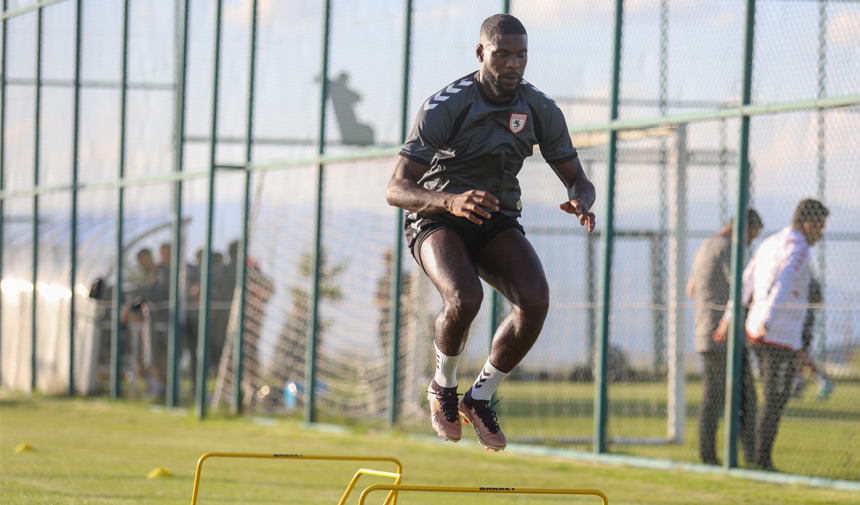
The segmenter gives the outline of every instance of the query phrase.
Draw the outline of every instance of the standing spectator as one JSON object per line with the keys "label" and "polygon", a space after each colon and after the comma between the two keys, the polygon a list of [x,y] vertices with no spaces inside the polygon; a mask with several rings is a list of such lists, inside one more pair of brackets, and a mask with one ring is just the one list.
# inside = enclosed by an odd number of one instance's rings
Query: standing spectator
{"label": "standing spectator", "polygon": [[159,262],[155,274],[157,277],[156,281],[163,285],[169,286],[169,280],[172,248],[170,243],[162,243],[159,247]]}
{"label": "standing spectator", "polygon": [[150,343],[152,355],[152,365],[149,370],[148,379],[150,390],[150,396],[159,397],[163,395],[166,382],[168,346],[169,300],[170,281],[171,243],[162,243],[159,247],[159,262],[156,267],[151,285],[151,293],[147,307],[150,313]]}
{"label": "standing spectator", "polygon": [[[717,233],[705,239],[695,255],[687,288],[687,295],[694,299],[694,315],[695,321],[694,342],[703,364],[702,384],[703,396],[699,411],[698,429],[699,433],[699,454],[703,464],[720,465],[716,453],[716,434],[719,421],[724,411],[726,380],[727,348],[725,331],[721,330],[719,324],[729,299],[731,250],[733,223],[729,222]],[[756,395],[749,365],[748,350],[745,346],[743,351],[741,397],[741,409],[738,420],[741,443],[745,458],[748,463],[755,463],[755,439],[754,424],[756,404]],[[754,209],[749,209],[747,215],[747,227],[746,244],[748,248],[759,234],[763,226],[760,216]]]}
{"label": "standing spectator", "polygon": [[190,365],[192,381],[196,381],[197,375],[197,349],[199,321],[200,288],[203,250],[199,248],[195,254],[195,263],[191,263],[186,266],[186,279],[185,298],[186,302],[185,341],[185,346],[189,353],[190,357]]}
{"label": "standing spectator", "polygon": [[148,248],[142,248],[136,254],[136,264],[134,268],[130,268],[126,280],[131,287],[127,292],[123,292],[123,307],[119,318],[126,331],[126,341],[123,345],[123,349],[129,353],[129,366],[133,372],[130,387],[133,392],[136,386],[136,378],[139,373],[144,373],[145,367],[149,360],[147,348],[149,341],[144,315],[147,293],[153,280],[157,265],[153,260],[152,251]]}
{"label": "standing spectator", "polygon": [[[772,459],[772,451],[782,413],[791,393],[798,352],[802,347],[803,325],[808,311],[810,276],[809,248],[821,240],[829,211],[820,201],[805,198],[796,208],[791,225],[765,239],[744,271],[742,303],[750,303],[744,328],[759,365],[764,399],[758,414],[756,424],[756,464],[761,470],[776,471]],[[731,311],[727,310],[726,318],[730,317]]]}
{"label": "standing spectator", "polygon": [[[163,395],[166,379],[167,327],[169,296],[169,269],[162,264],[155,263],[151,250],[143,247],[137,254],[137,262],[140,269],[141,279],[130,296],[130,305],[124,312],[127,321],[140,328],[140,342],[142,363],[151,396],[156,397]],[[159,249],[163,260],[165,248],[168,259],[170,255],[169,244],[163,244]],[[131,338],[137,338],[132,333]]]}

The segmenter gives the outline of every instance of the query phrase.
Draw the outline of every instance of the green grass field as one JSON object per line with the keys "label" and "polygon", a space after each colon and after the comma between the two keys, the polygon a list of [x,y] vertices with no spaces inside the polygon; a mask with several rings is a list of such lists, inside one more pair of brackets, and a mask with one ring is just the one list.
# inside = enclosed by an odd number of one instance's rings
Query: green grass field
{"label": "green grass field", "polygon": [[[295,421],[219,418],[199,422],[187,413],[157,409],[141,405],[94,400],[14,397],[4,396],[0,403],[0,504],[190,504],[196,458],[208,451],[393,456],[404,464],[404,484],[464,486],[597,488],[604,491],[612,504],[860,504],[859,492],[757,482],[728,475],[642,469],[579,462],[555,457],[544,457],[509,451],[494,454],[480,449],[469,432],[459,444],[394,433],[310,429]],[[206,463],[198,504],[274,503],[321,504],[335,505],[357,466],[353,463],[280,460],[213,460]],[[548,497],[517,495],[444,495],[418,493],[402,495],[399,504],[435,504],[442,500],[469,500],[508,504],[600,503],[596,497]],[[148,480],[147,473],[155,467],[169,467],[175,476]],[[21,442],[33,444],[35,450],[15,454],[14,449]],[[371,476],[359,486],[388,481]],[[365,464],[373,469],[390,470],[386,465]]]}
{"label": "green grass field", "polygon": [[[787,473],[837,479],[860,481],[860,401],[860,384],[843,380],[838,385],[829,401],[817,401],[813,390],[798,399],[792,399],[786,407],[774,451],[774,461],[780,470]],[[543,444],[590,451],[593,428],[593,404],[594,386],[590,383],[511,382],[503,384],[503,398],[497,408],[513,438],[539,440]],[[609,387],[609,412],[608,434],[611,439],[649,438],[656,440],[667,436],[667,385],[659,382],[611,383]],[[686,436],[683,444],[668,444],[612,445],[611,452],[686,462],[698,462],[697,418],[702,395],[701,382],[688,382],[686,389]],[[723,447],[721,424],[718,440],[718,451]],[[763,395],[759,390],[758,397],[760,403]],[[537,415],[541,422],[534,422]]]}

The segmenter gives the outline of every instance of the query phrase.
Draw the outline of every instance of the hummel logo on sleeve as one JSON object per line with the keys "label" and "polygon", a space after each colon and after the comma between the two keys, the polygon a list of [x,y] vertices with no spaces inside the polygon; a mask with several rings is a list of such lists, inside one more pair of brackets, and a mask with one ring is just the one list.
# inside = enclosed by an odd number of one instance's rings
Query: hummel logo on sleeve
{"label": "hummel logo on sleeve", "polygon": [[439,104],[434,102],[444,102],[450,98],[449,94],[455,94],[461,91],[461,89],[472,85],[474,81],[464,79],[451,85],[443,91],[441,91],[433,97],[424,103],[424,110],[431,110]]}

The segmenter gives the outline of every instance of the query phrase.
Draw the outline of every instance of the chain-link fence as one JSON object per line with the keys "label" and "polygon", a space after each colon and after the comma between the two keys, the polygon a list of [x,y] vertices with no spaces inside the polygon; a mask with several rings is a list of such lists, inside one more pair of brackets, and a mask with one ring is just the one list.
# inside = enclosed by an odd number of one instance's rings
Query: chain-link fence
{"label": "chain-link fence", "polygon": [[[860,56],[860,2],[829,0],[573,2],[461,2],[420,0],[280,2],[249,0],[3,1],[0,187],[2,303],[2,383],[4,388],[145,398],[172,406],[303,417],[307,420],[378,426],[428,433],[426,389],[433,372],[433,327],[442,299],[397,238],[402,224],[383,194],[406,130],[422,103],[445,84],[476,69],[474,50],[482,19],[507,9],[529,29],[530,59],[526,77],[562,107],[582,164],[598,191],[597,228],[591,235],[555,207],[567,197],[553,172],[535,155],[519,173],[524,195],[521,223],[545,266],[552,302],[541,338],[499,390],[498,416],[511,442],[602,453],[762,468],[755,445],[774,436],[771,466],[792,474],[860,481],[860,450],[860,280],[853,262],[860,250]],[[733,251],[730,225],[742,200],[757,210],[764,225],[737,268],[724,274],[725,291],[765,240],[791,226],[795,208],[805,197],[821,201],[830,209],[822,240],[807,253],[820,296],[792,307],[812,314],[804,353],[783,361],[780,394],[774,397],[770,358],[744,346],[727,375],[731,346],[701,347],[695,304],[704,287],[688,290],[699,251],[718,248],[727,272]],[[461,384],[471,384],[487,356],[494,329],[508,308],[488,287],[460,366]],[[741,393],[739,418],[725,418],[733,386]],[[724,300],[710,308],[722,316]]]}

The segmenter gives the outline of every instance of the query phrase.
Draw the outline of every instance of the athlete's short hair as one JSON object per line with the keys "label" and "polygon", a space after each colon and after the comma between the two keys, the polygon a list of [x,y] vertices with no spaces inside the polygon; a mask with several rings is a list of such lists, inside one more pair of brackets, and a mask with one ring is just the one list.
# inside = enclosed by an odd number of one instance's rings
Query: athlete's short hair
{"label": "athlete's short hair", "polygon": [[820,201],[812,199],[804,199],[798,204],[793,217],[793,224],[796,226],[800,226],[804,223],[809,222],[822,222],[829,214],[829,210]]}
{"label": "athlete's short hair", "polygon": [[480,35],[482,39],[489,39],[497,35],[528,35],[524,26],[515,16],[507,14],[496,14],[485,19],[481,26]]}

